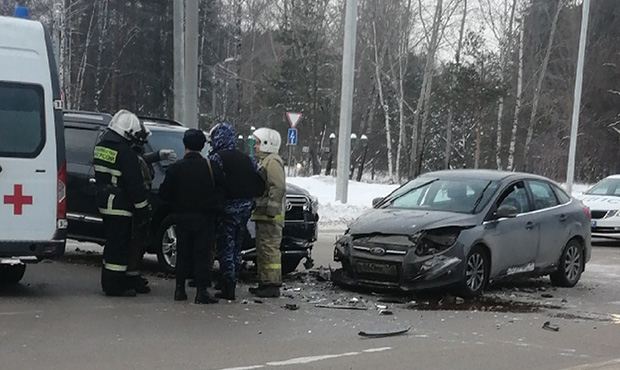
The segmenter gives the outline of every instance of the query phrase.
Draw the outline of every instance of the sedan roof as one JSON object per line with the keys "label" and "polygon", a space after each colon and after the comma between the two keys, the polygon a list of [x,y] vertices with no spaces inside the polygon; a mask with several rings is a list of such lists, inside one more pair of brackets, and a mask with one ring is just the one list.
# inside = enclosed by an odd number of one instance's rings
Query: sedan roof
{"label": "sedan roof", "polygon": [[463,179],[476,179],[492,181],[500,181],[511,178],[514,179],[524,178],[537,179],[549,181],[547,178],[533,174],[516,172],[482,169],[458,169],[454,170],[447,170],[431,172],[423,174],[421,177],[435,177],[440,178]]}

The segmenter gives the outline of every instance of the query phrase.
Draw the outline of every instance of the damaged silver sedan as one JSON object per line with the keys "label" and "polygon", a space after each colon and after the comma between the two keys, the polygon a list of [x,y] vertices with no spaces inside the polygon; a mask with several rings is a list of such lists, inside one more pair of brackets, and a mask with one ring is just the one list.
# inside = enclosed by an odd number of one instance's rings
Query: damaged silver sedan
{"label": "damaged silver sedan", "polygon": [[529,174],[484,170],[456,170],[427,173],[405,184],[386,197],[374,200],[373,209],[357,219],[335,244],[334,259],[343,265],[332,277],[340,285],[394,288],[407,291],[446,287],[453,289],[462,296],[474,296],[480,294],[490,282],[510,276],[523,275],[537,276],[549,274],[553,285],[573,287],[579,280],[591,253],[590,210],[549,179]]}

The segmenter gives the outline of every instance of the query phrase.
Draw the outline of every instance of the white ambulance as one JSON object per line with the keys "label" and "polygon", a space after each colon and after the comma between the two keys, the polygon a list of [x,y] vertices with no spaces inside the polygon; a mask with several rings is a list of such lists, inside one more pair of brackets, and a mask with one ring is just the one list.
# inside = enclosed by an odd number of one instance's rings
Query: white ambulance
{"label": "white ambulance", "polygon": [[41,23],[18,18],[0,17],[0,284],[15,283],[23,277],[26,262],[36,262],[43,258],[55,257],[64,254],[66,236],[66,170],[61,98],[57,70],[50,39]]}

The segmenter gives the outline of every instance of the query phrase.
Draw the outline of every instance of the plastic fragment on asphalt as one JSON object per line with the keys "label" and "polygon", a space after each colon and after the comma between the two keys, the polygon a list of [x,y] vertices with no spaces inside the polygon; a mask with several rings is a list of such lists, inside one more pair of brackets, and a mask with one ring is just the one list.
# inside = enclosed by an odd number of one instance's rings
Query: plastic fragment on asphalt
{"label": "plastic fragment on asphalt", "polygon": [[546,298],[553,298],[553,295],[552,294],[544,293],[546,294],[541,294],[541,297]]}
{"label": "plastic fragment on asphalt", "polygon": [[381,305],[377,304],[376,307],[378,309],[383,310],[387,309],[387,305]]}
{"label": "plastic fragment on asphalt", "polygon": [[350,310],[368,310],[368,308],[364,306],[343,305],[327,304],[318,304],[314,307],[321,308],[337,309]]}
{"label": "plastic fragment on asphalt", "polygon": [[559,332],[559,326],[551,324],[550,321],[547,321],[543,324],[542,328],[546,330],[557,332]]}
{"label": "plastic fragment on asphalt", "polygon": [[393,312],[389,310],[383,309],[379,311],[379,314],[382,315],[393,315]]}
{"label": "plastic fragment on asphalt", "polygon": [[358,335],[367,338],[378,338],[394,336],[402,335],[408,332],[412,328],[410,327],[406,327],[408,328],[391,331],[376,332],[362,331],[359,332]]}

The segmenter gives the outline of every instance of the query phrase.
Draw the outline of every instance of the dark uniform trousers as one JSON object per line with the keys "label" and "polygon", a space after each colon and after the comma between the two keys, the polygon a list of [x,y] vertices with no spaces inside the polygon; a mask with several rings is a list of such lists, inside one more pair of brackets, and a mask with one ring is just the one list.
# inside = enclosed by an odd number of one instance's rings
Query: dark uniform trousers
{"label": "dark uniform trousers", "polygon": [[242,247],[244,234],[243,233],[251,214],[251,209],[243,209],[234,213],[222,213],[218,218],[217,229],[217,242],[218,258],[220,265],[220,272],[224,280],[235,281],[238,277],[241,260],[240,252]]}
{"label": "dark uniform trousers", "polygon": [[191,214],[176,214],[177,251],[176,272],[176,280],[177,284],[184,284],[185,280],[193,274],[197,287],[206,287],[210,285],[211,281],[211,264],[215,241],[215,215]]}
{"label": "dark uniform trousers", "polygon": [[101,282],[103,291],[114,294],[123,292],[128,286],[126,278],[127,265],[129,258],[129,246],[131,241],[132,227],[132,217],[103,215],[103,220],[106,238],[106,243],[103,253],[104,268],[102,270],[102,275]]}

